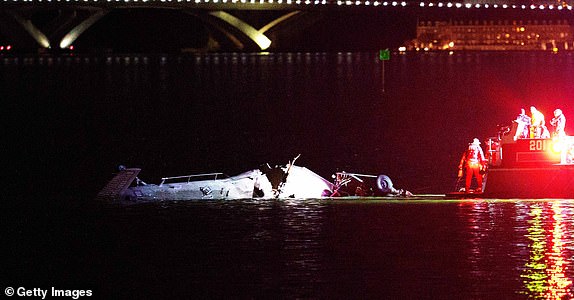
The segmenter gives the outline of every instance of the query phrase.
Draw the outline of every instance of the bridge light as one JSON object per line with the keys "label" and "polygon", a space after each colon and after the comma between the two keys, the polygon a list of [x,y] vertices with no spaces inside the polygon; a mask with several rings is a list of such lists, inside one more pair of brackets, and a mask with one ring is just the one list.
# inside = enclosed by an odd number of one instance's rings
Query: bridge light
{"label": "bridge light", "polygon": [[447,5],[448,8],[450,8],[454,5],[450,2],[448,2]]}
{"label": "bridge light", "polygon": [[392,6],[397,6],[398,3],[395,1],[393,1],[392,4]]}
{"label": "bridge light", "polygon": [[539,8],[540,10],[544,10],[545,8],[545,6],[544,5],[540,5]]}
{"label": "bridge light", "polygon": [[468,3],[466,4],[465,5],[466,8],[471,8],[472,6],[472,4]]}
{"label": "bridge light", "polygon": [[462,4],[460,3],[456,3],[455,6],[457,8],[461,8],[462,6]]}
{"label": "bridge light", "polygon": [[445,5],[441,2],[439,2],[438,5],[438,7],[442,7]]}
{"label": "bridge light", "polygon": [[388,6],[388,2],[383,2],[383,6]]}
{"label": "bridge light", "polygon": [[420,2],[419,5],[420,7],[424,7],[425,5],[425,3],[424,2]]}
{"label": "bridge light", "polygon": [[408,4],[407,3],[403,1],[402,3],[401,1],[401,6],[404,7]]}
{"label": "bridge light", "polygon": [[480,8],[480,4],[475,4],[475,8]]}

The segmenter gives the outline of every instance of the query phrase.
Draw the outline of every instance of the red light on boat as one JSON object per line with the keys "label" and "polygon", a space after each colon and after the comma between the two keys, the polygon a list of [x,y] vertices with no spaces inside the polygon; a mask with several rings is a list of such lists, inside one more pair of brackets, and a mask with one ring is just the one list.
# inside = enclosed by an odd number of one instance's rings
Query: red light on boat
{"label": "red light on boat", "polygon": [[2,46],[4,45],[0,46],[0,51],[3,51],[4,50],[4,46]]}
{"label": "red light on boat", "polygon": [[11,50],[12,46],[11,45],[7,45],[6,48],[6,50]]}
{"label": "red light on boat", "polygon": [[74,46],[72,45],[70,45],[69,48],[69,50],[74,50]]}
{"label": "red light on boat", "polygon": [[561,141],[557,140],[555,141],[554,141],[551,148],[554,153],[561,153],[564,147],[564,145]]}

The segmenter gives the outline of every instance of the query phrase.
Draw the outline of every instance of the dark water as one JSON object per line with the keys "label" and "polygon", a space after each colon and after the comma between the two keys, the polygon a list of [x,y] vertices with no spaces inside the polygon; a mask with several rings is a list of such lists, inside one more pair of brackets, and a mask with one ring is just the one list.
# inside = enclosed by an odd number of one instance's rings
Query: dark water
{"label": "dark water", "polygon": [[560,106],[568,118],[574,111],[569,105],[574,94],[574,55],[567,53],[475,53],[395,55],[383,65],[376,52],[340,53],[217,54],[190,56],[131,55],[0,57],[0,98],[2,102],[6,175],[3,217],[6,286],[34,288],[93,289],[100,297],[295,298],[467,298],[477,299],[542,298],[553,294],[570,296],[573,207],[571,201],[338,201],[316,200],[165,203],[118,209],[92,208],[91,200],[120,164],[143,168],[140,178],[153,183],[163,176],[219,171],[233,175],[264,163],[284,163],[301,153],[298,163],[326,177],[339,170],[389,175],[395,184],[417,193],[443,193],[453,188],[459,156],[474,136],[482,139],[495,135],[497,125],[511,122],[521,107],[536,106],[549,118],[553,110]]}
{"label": "dark water", "polygon": [[572,200],[538,201],[471,201],[407,201],[357,200],[352,201],[304,200],[283,201],[173,202],[76,215],[66,210],[49,212],[40,219],[47,222],[41,227],[30,227],[36,220],[20,220],[15,223],[18,234],[7,239],[10,256],[5,268],[7,286],[78,289],[92,289],[98,298],[239,298],[391,299],[571,299],[574,207]]}

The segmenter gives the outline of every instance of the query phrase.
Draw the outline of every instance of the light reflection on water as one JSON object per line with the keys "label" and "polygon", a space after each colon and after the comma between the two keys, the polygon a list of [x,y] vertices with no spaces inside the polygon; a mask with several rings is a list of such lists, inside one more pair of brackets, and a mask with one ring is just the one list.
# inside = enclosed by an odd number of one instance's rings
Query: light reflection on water
{"label": "light reflection on water", "polygon": [[[502,299],[525,298],[564,299],[572,297],[572,231],[574,202],[570,200],[366,200],[294,200],[282,201],[243,200],[239,201],[182,201],[131,207],[114,211],[107,225],[123,227],[121,237],[139,236],[126,246],[130,249],[143,244],[155,248],[160,244],[176,257],[163,258],[160,265],[153,256],[132,257],[132,262],[145,268],[150,262],[157,267],[154,271],[174,280],[174,274],[185,274],[184,285],[175,287],[185,293],[192,286],[194,295],[224,297],[236,292],[231,286],[241,286],[239,297],[334,298],[427,298]],[[142,282],[149,280],[145,272],[133,275]],[[145,241],[148,236],[162,238],[151,243]],[[182,265],[169,267],[171,260],[179,260]],[[177,257],[190,251],[194,256]],[[217,292],[205,290],[218,286]],[[206,274],[197,270],[212,270]]]}
{"label": "light reflection on water", "polygon": [[[473,272],[478,276],[491,270],[479,267],[480,260],[492,259],[493,254],[487,252],[496,250],[490,245],[493,236],[497,236],[503,228],[504,224],[510,224],[514,232],[503,232],[506,239],[510,239],[510,249],[506,249],[507,255],[513,259],[513,267],[520,272],[519,278],[521,286],[516,293],[520,295],[525,295],[533,299],[572,299],[572,275],[569,269],[572,262],[572,242],[573,202],[569,200],[507,200],[505,201],[483,201],[473,203],[471,210],[466,213],[469,223],[468,229],[471,234],[470,244],[472,249],[469,259],[475,268]],[[508,210],[501,210],[500,203],[507,203],[511,205]],[[497,242],[505,250],[505,239],[497,238]]]}
{"label": "light reflection on water", "polygon": [[527,222],[529,224],[526,236],[530,241],[528,245],[530,250],[529,257],[521,276],[524,280],[524,284],[526,288],[526,293],[534,298],[557,299],[572,298],[572,294],[571,289],[572,281],[566,273],[568,267],[567,260],[572,259],[568,256],[566,245],[572,244],[572,238],[567,223],[572,223],[572,214],[571,205],[566,206],[563,202],[548,202],[546,203],[532,205],[529,210],[528,214],[530,218]]}

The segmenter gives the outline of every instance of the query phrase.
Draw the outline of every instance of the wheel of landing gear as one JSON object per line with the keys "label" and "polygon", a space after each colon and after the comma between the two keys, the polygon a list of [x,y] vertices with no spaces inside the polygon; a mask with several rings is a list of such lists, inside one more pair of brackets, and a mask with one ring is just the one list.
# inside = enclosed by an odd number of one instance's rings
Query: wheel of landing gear
{"label": "wheel of landing gear", "polygon": [[380,191],[385,194],[389,193],[393,191],[393,185],[391,180],[388,176],[384,175],[379,175],[377,178],[377,187],[379,190]]}

